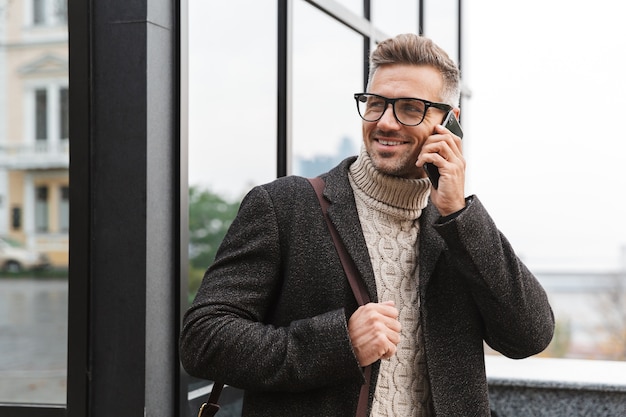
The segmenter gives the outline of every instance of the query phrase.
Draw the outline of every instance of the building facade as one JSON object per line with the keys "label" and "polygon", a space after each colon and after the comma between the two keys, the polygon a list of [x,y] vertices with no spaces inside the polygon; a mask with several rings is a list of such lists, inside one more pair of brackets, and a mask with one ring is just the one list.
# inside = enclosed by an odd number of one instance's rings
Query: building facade
{"label": "building facade", "polygon": [[0,117],[0,235],[18,242],[29,249],[45,253],[53,266],[66,269],[68,262],[69,205],[69,111],[67,3],[61,0],[4,0],[0,13],[2,24],[0,32]]}

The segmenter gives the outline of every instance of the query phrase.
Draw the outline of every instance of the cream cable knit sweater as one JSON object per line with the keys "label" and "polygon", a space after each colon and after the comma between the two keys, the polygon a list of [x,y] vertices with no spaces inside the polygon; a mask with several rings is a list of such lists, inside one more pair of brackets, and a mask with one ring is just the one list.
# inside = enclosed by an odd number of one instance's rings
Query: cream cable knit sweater
{"label": "cream cable knit sweater", "polygon": [[374,271],[379,302],[393,300],[400,313],[401,338],[396,355],[387,360],[382,360],[376,386],[371,417],[432,417],[432,409],[430,389],[426,372],[423,341],[419,314],[418,277],[418,253],[419,217],[428,200],[430,192],[430,183],[428,179],[411,180],[385,175],[375,170],[364,148],[350,170],[350,180],[355,196],[357,209]]}

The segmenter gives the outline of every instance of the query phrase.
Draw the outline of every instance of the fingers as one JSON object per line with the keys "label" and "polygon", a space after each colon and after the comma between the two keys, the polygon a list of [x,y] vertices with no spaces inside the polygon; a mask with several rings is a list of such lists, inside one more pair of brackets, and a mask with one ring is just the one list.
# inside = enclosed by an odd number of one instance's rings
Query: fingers
{"label": "fingers", "polygon": [[348,324],[348,329],[351,341],[358,361],[361,366],[366,366],[382,358],[388,358],[394,355],[397,349],[396,347],[400,340],[400,334],[401,326],[398,320],[398,311],[392,302],[385,302],[383,303],[369,303],[360,307],[350,318]]}
{"label": "fingers", "polygon": [[434,134],[429,137],[423,146],[416,165],[419,167],[428,162],[436,165],[439,171],[439,185],[437,189],[433,189],[431,196],[432,201],[442,216],[446,216],[462,209],[465,205],[465,178],[466,162],[463,156],[461,143],[461,139],[442,126],[436,125]]}
{"label": "fingers", "polygon": [[422,148],[422,152],[418,161],[418,165],[422,165],[426,162],[432,163],[441,168],[446,161],[454,162],[456,160],[463,160],[462,145],[462,140],[447,129],[440,125],[436,125],[434,133],[428,139]]}

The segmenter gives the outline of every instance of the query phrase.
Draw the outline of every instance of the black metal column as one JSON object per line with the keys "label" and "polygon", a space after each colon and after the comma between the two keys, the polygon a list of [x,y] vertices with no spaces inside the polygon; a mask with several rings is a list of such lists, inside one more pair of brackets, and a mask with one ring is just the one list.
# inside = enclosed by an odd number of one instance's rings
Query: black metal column
{"label": "black metal column", "polygon": [[81,6],[80,1],[70,0],[70,16],[80,12],[87,23],[71,21],[70,56],[76,53],[71,62],[70,83],[71,164],[70,169],[71,205],[70,258],[70,370],[68,378],[68,417],[153,416],[179,416],[179,370],[176,352],[178,324],[180,320],[179,251],[179,171],[178,3],[171,0],[139,0],[127,1],[92,0]]}

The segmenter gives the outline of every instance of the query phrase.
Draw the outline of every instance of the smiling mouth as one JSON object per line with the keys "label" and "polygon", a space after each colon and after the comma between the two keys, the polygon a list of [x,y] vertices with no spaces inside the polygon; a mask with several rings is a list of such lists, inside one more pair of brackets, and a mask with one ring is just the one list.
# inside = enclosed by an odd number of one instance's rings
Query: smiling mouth
{"label": "smiling mouth", "polygon": [[376,140],[382,145],[389,146],[395,146],[404,144],[406,142],[396,141],[392,141],[380,139]]}

